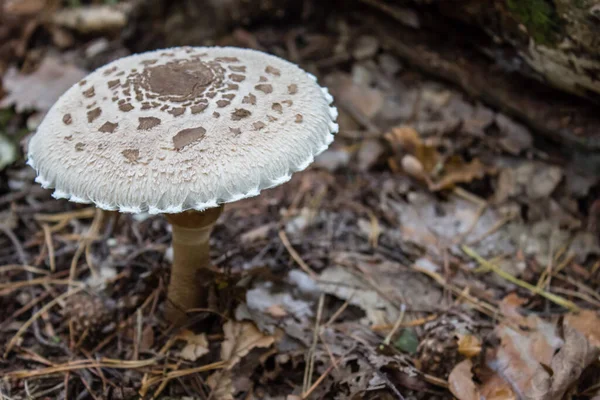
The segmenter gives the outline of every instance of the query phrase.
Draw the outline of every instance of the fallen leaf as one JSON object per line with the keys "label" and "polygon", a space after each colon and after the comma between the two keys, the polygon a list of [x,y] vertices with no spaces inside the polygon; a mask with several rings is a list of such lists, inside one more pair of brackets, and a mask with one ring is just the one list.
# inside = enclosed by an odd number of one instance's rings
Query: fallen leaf
{"label": "fallen leaf", "polygon": [[231,375],[231,371],[224,370],[226,371],[218,371],[210,375],[207,379],[206,383],[211,389],[211,393],[210,398],[217,400],[234,400],[234,389]]}
{"label": "fallen leaf", "polygon": [[562,399],[567,391],[579,378],[585,369],[593,362],[597,359],[600,353],[600,349],[591,345],[582,333],[564,323],[563,327],[565,343],[556,354],[553,358],[548,370],[543,368],[539,369],[534,377],[532,377],[530,385],[526,386],[523,392],[528,399],[543,400],[549,400]]}
{"label": "fallen leaf", "polygon": [[481,341],[476,336],[467,334],[465,335],[459,334],[458,347],[458,353],[466,357],[471,358],[476,356],[480,354],[482,348],[481,345]]}
{"label": "fallen leaf", "polygon": [[319,278],[319,286],[322,291],[343,300],[347,300],[349,304],[357,306],[364,310],[369,323],[376,325],[388,323],[390,321],[395,321],[398,317],[398,311],[384,298],[376,291],[368,286],[367,284],[356,277],[345,268],[340,266],[334,266],[328,268],[322,272]]}
{"label": "fallen leaf", "polygon": [[47,56],[33,73],[25,75],[20,73],[16,67],[10,67],[3,77],[3,83],[5,90],[10,93],[0,102],[0,108],[15,106],[17,112],[22,112],[28,110],[35,110],[47,112],[56,101],[67,89],[87,75],[87,72],[73,65],[63,63],[59,58],[52,56]]}
{"label": "fallen leaf", "polygon": [[381,90],[376,88],[372,88],[364,84],[356,84],[349,74],[341,73],[332,73],[325,78],[325,83],[335,97],[337,102],[344,108],[350,108],[354,110],[363,117],[368,118],[372,118],[379,113],[385,102],[385,97]]}
{"label": "fallen leaf", "polygon": [[[555,325],[543,320],[535,315],[522,316],[517,309],[526,301],[513,294],[505,297],[500,304],[500,309],[512,326],[502,323],[494,330],[501,342],[494,359],[489,362],[489,366],[506,380],[520,397],[529,399],[544,400],[561,399],[566,391],[579,377],[585,368],[597,358],[600,353],[600,349],[589,342],[597,339],[597,316],[584,312],[578,315],[572,314],[566,317],[563,324],[564,339],[558,336],[558,330]],[[514,325],[522,326],[525,330],[515,329]]]}
{"label": "fallen leaf", "polygon": [[444,164],[441,176],[428,186],[433,191],[438,191],[451,188],[460,183],[468,183],[474,180],[483,178],[487,172],[485,167],[477,158],[467,163],[460,156],[453,156]]}
{"label": "fallen leaf", "polygon": [[221,346],[221,359],[228,362],[228,369],[232,368],[246,355],[254,348],[263,348],[270,347],[274,342],[275,336],[265,335],[259,331],[253,323],[249,322],[238,322],[230,320],[225,323],[223,327],[225,338]]}
{"label": "fallen leaf", "polygon": [[543,365],[549,365],[556,350],[562,345],[562,341],[557,335],[555,328],[549,323],[540,322],[539,328],[531,332],[523,332],[502,324],[496,328],[496,334],[502,342],[496,354],[495,359],[490,361],[490,367],[507,380],[521,398],[525,393],[531,392],[534,378],[546,373]]}
{"label": "fallen leaf", "polygon": [[180,352],[180,357],[186,360],[191,361],[196,361],[196,360],[209,352],[208,345],[209,344],[205,334],[204,333],[198,334],[194,334],[192,331],[186,330],[180,334],[179,339],[186,341],[187,343],[184,347]]}
{"label": "fallen leaf", "polygon": [[430,190],[437,191],[449,189],[460,183],[468,183],[476,179],[482,179],[489,171],[477,158],[467,163],[462,157],[455,155],[444,159],[435,146],[424,142],[414,128],[407,126],[395,127],[384,136],[401,158],[400,164],[406,173],[412,176],[426,181]]}
{"label": "fallen leaf", "polygon": [[524,161],[513,167],[502,169],[499,174],[498,181],[498,187],[495,194],[495,198],[496,202],[501,203],[513,198],[522,201],[522,197],[532,199],[530,200],[544,199],[550,196],[554,191],[563,178],[563,172],[560,167],[537,161]]}
{"label": "fallen leaf", "polygon": [[487,379],[479,388],[482,398],[486,400],[518,400],[514,392],[508,383],[501,378],[498,374],[493,374],[491,378]]}
{"label": "fallen leaf", "polygon": [[456,365],[451,372],[448,378],[449,389],[454,396],[459,400],[480,400],[481,395],[475,383],[473,382],[472,363],[470,359],[466,359]]}
{"label": "fallen leaf", "polygon": [[565,324],[583,334],[591,344],[596,347],[600,347],[600,317],[596,311],[590,310],[583,310],[577,314],[571,313],[565,317]]}

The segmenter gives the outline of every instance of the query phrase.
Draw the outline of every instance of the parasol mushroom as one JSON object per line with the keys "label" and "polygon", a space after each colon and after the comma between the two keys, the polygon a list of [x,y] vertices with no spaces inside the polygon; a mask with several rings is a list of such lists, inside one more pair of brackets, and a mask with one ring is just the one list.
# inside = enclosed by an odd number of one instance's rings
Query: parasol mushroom
{"label": "parasol mushroom", "polygon": [[326,90],[318,85],[315,78],[290,62],[259,51],[229,47],[184,47],[155,51],[124,57],[100,68],[69,89],[50,110],[29,143],[28,162],[37,172],[36,180],[45,188],[54,188],[53,196],[79,203],[92,203],[102,209],[130,213],[165,214],[172,227],[174,256],[168,293],[167,318],[176,324],[185,320],[185,310],[198,306],[202,297],[197,284],[198,270],[210,266],[209,235],[223,208],[223,204],[258,195],[260,191],[287,182],[293,173],[305,169],[333,140],[333,134],[337,132],[336,109],[330,106],[333,99]]}

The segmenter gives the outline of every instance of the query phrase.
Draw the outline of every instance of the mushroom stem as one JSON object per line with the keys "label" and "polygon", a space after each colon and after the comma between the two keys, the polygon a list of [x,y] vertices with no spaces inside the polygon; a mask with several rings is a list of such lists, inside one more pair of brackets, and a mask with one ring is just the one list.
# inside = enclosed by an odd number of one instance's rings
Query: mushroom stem
{"label": "mushroom stem", "polygon": [[201,289],[200,274],[201,270],[210,267],[210,249],[209,240],[211,232],[215,223],[223,211],[223,205],[200,212],[196,211],[188,211],[177,214],[167,214],[166,218],[172,225],[173,262],[168,290],[168,299],[166,309],[166,317],[171,323],[180,324],[186,320],[186,310],[203,306],[203,300],[206,296]]}

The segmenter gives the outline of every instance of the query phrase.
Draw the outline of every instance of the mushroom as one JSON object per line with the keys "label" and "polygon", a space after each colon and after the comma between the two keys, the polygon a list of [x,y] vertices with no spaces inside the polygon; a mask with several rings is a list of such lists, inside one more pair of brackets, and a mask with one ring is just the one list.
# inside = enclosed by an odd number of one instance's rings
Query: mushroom
{"label": "mushroom", "polygon": [[230,47],[183,47],[155,51],[124,57],[100,68],[69,89],[50,110],[29,143],[27,163],[37,171],[37,181],[45,188],[54,188],[53,196],[79,203],[93,203],[100,209],[131,213],[165,214],[172,227],[173,257],[166,315],[171,322],[180,323],[185,320],[185,311],[201,304],[202,296],[197,284],[199,272],[210,265],[209,238],[212,229],[223,209],[223,204],[258,195],[260,191],[287,182],[293,173],[305,169],[317,155],[328,147],[338,129],[336,108],[330,106],[333,100],[327,90],[316,83],[316,78],[293,64],[277,57],[257,51]]}

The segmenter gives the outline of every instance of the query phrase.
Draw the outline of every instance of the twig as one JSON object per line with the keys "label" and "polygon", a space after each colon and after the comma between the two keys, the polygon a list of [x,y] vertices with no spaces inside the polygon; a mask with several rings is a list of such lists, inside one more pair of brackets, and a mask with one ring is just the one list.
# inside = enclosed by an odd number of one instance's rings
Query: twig
{"label": "twig", "polygon": [[330,318],[324,325],[324,326],[328,326],[334,323],[337,319],[346,309],[350,304],[350,300],[353,298],[355,293],[353,292],[343,304],[338,309]]}
{"label": "twig", "polygon": [[325,295],[321,294],[318,305],[317,313],[314,330],[313,337],[313,341],[308,353],[307,356],[303,386],[303,392],[307,392],[311,384],[314,365],[314,359],[315,351],[318,341],[319,336],[320,322],[322,315],[324,304]]}
{"label": "twig", "polygon": [[292,246],[287,236],[283,230],[279,230],[279,237],[292,258],[293,258],[300,267],[302,269],[309,275],[314,279],[318,279],[318,275],[305,263],[297,252]]}
{"label": "twig", "polygon": [[127,369],[138,369],[154,365],[157,361],[156,357],[151,359],[138,361],[132,361],[108,359],[102,359],[98,361],[92,360],[79,360],[65,364],[36,370],[28,370],[14,371],[6,373],[4,377],[11,379],[22,379],[45,376],[51,375],[63,372],[74,371],[83,369],[100,368]]}
{"label": "twig", "polygon": [[52,237],[48,224],[43,223],[42,227],[44,234],[46,245],[48,250],[48,254],[50,266],[50,270],[53,272],[57,271],[56,270],[54,247]]}
{"label": "twig", "polygon": [[329,374],[334,369],[334,365],[338,364],[340,360],[337,360],[337,361],[328,367],[326,371],[324,371],[322,375],[315,381],[316,382],[307,389],[309,390],[304,391],[301,397],[303,400],[308,398],[311,394],[318,386]]}
{"label": "twig", "polygon": [[37,312],[27,321],[21,326],[17,332],[9,342],[7,346],[6,350],[4,354],[4,358],[6,358],[16,343],[18,339],[29,327],[35,321],[44,313],[46,312],[65,298],[82,290],[82,288],[78,288],[68,292],[66,292],[54,299],[48,303]]}
{"label": "twig", "polygon": [[383,342],[384,344],[389,346],[392,338],[400,327],[405,315],[406,308],[406,304],[402,304],[401,307],[399,316],[391,331],[390,331],[386,337]]}
{"label": "twig", "polygon": [[170,380],[176,378],[198,373],[212,370],[221,369],[228,365],[228,361],[220,361],[210,364],[204,365],[204,366],[187,369],[172,371],[168,373],[163,376],[155,377],[150,379],[146,382],[146,386],[141,388],[139,393],[142,397],[146,394],[149,387],[160,382],[164,380]]}

